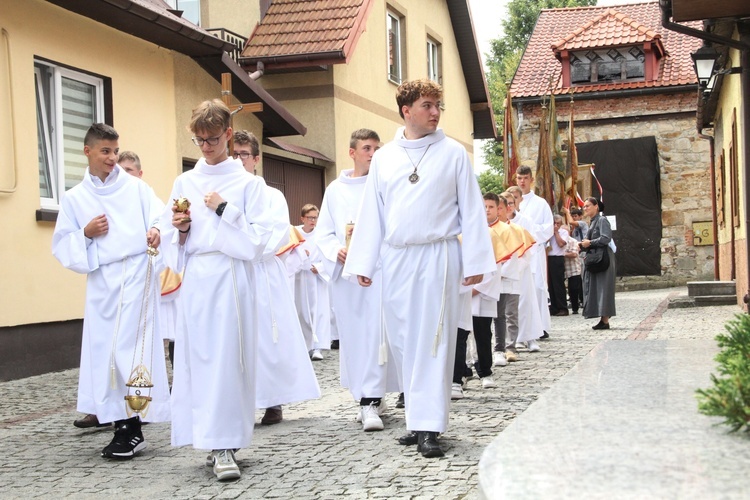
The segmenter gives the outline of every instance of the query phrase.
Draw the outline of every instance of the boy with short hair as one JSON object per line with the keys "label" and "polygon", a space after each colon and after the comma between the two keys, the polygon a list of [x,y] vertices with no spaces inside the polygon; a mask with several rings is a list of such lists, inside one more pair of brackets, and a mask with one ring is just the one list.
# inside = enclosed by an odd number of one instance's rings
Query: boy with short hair
{"label": "boy with short hair", "polygon": [[[111,126],[96,122],[87,131],[84,141],[84,151],[89,164],[82,181],[64,194],[53,236],[52,253],[67,268],[87,276],[77,410],[92,415],[99,422],[115,422],[115,434],[111,443],[102,450],[101,456],[113,459],[129,459],[148,447],[141,430],[140,416],[129,416],[124,398],[129,391],[125,384],[130,378],[135,353],[144,340],[148,346],[158,339],[151,338],[152,328],[146,328],[146,339],[138,338],[137,332],[141,331],[141,306],[147,279],[148,246],[157,248],[161,242],[157,221],[163,206],[145,183],[123,171],[117,164],[119,135]],[[149,348],[142,361],[151,371],[153,387],[149,393],[152,398],[147,415],[149,421],[168,421],[170,414],[168,385],[164,357],[160,348],[152,358]],[[149,291],[152,300],[158,298],[158,274],[154,270]],[[149,326],[157,321],[155,310],[144,319]]]}
{"label": "boy with short hair", "polygon": [[310,359],[314,361],[318,361],[323,359],[322,349],[329,350],[331,343],[330,299],[327,282],[329,278],[323,264],[323,258],[316,244],[317,233],[316,228],[319,216],[319,208],[312,204],[305,204],[301,210],[301,225],[296,226],[305,241],[300,246],[307,256],[307,260],[297,272],[294,285],[295,302],[301,327],[308,347]]}
{"label": "boy with short hair", "polygon": [[[260,423],[269,426],[283,421],[282,405],[320,397],[317,379],[310,361],[295,308],[293,294],[289,288],[286,267],[275,253],[289,242],[289,220],[287,203],[282,192],[265,184],[265,191],[268,196],[267,212],[273,223],[273,234],[260,258],[248,263],[256,278],[256,306],[258,318],[258,349],[256,379],[256,407],[266,409]],[[234,132],[234,159],[239,158],[247,171],[254,174],[260,158],[259,142],[254,134],[243,130]]]}
{"label": "boy with short hair", "polygon": [[246,264],[261,256],[271,236],[272,223],[266,215],[267,199],[262,181],[246,172],[241,162],[228,157],[228,144],[232,134],[229,108],[219,100],[205,101],[193,110],[190,126],[194,141],[203,154],[193,169],[176,177],[170,199],[187,198],[192,204],[188,211],[181,213],[175,205],[164,213],[164,260],[172,269],[185,269],[180,299],[172,396],[172,445],[177,446],[192,445],[196,448],[212,450],[208,462],[219,480],[239,479],[240,470],[235,460],[235,451],[250,445],[254,427],[257,329],[254,276]]}
{"label": "boy with short hair", "polygon": [[[418,451],[426,458],[444,456],[436,437],[447,429],[459,313],[459,291],[462,281],[467,287],[482,282],[482,274],[494,272],[496,268],[483,210],[481,194],[465,148],[438,128],[441,111],[442,87],[428,79],[403,82],[397,89],[396,101],[405,125],[397,131],[394,140],[381,148],[373,157],[344,272],[357,276],[361,286],[370,286],[378,264],[382,263],[384,322],[396,365],[400,370],[405,393],[407,434],[398,441],[405,445],[417,445]],[[462,234],[463,245],[459,245],[458,234]]]}
{"label": "boy with short hair", "polygon": [[[389,349],[382,322],[381,269],[376,270],[374,286],[365,288],[358,285],[356,277],[342,272],[348,253],[348,244],[357,224],[357,213],[363,196],[373,154],[380,148],[380,139],[377,133],[368,129],[360,129],[353,132],[350,139],[349,155],[353,161],[353,169],[344,170],[327,188],[323,201],[316,230],[318,246],[323,257],[327,273],[332,278],[330,283],[332,306],[335,310],[340,334],[340,380],[360,406],[359,416],[365,432],[382,430],[384,426],[380,417],[385,407],[385,396],[387,391],[398,392],[398,386],[394,372],[393,360],[386,359]],[[389,365],[393,376],[389,379]]]}

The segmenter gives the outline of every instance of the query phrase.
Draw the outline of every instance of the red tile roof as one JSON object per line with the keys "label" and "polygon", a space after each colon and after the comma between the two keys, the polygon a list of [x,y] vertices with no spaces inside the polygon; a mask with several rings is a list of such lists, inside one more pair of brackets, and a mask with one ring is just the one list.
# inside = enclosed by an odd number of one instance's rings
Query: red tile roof
{"label": "red tile roof", "polygon": [[662,37],[656,32],[613,9],[607,9],[604,13],[574,31],[562,39],[552,44],[552,48],[557,51],[568,50],[574,50],[607,46],[628,45],[650,41]]}
{"label": "red tile roof", "polygon": [[[561,63],[556,57],[553,46],[560,50],[567,50],[621,45],[649,41],[660,40],[667,54],[661,58],[657,78],[653,81],[627,82],[609,82],[597,84],[575,86],[575,93],[685,85],[697,83],[690,54],[703,45],[701,40],[665,29],[661,25],[661,14],[658,1],[646,3],[638,3],[605,7],[586,7],[542,10],[512,82],[510,90],[514,97],[538,97],[549,93],[549,81],[553,82],[553,93],[558,94],[567,94],[569,89],[562,87]],[[701,22],[692,22],[684,24],[701,30]]]}
{"label": "red tile roof", "polygon": [[268,68],[269,63],[289,61],[311,61],[310,55],[314,54],[321,58],[334,59],[326,62],[344,62],[351,54],[354,45],[365,27],[365,19],[373,0],[273,0],[266,14],[251,36],[240,57],[256,61],[264,61]]}

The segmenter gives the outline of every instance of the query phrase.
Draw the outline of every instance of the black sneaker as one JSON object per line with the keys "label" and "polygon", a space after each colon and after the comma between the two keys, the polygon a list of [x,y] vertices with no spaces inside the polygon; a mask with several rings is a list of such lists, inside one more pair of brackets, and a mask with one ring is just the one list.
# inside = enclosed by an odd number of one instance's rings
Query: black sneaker
{"label": "black sneaker", "polygon": [[398,408],[404,408],[405,406],[405,399],[404,393],[400,393],[397,400],[395,407]]}
{"label": "black sneaker", "polygon": [[147,444],[141,431],[141,424],[137,416],[129,419],[116,422],[116,428],[113,439],[110,444],[103,449],[101,453],[102,457],[120,460],[127,460],[132,458],[138,453],[147,448]]}
{"label": "black sneaker", "polygon": [[332,340],[331,345],[331,349],[333,350],[337,350],[340,348],[340,344],[338,339],[334,340]]}

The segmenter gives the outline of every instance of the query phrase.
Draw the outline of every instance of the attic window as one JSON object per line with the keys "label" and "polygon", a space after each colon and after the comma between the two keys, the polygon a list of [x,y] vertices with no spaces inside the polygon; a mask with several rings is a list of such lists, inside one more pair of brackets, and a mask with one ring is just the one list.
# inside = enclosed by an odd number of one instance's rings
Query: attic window
{"label": "attic window", "polygon": [[643,80],[644,74],[645,54],[640,47],[635,46],[631,47],[617,47],[575,52],[571,53],[569,59],[571,85],[583,85],[604,82],[618,82]]}

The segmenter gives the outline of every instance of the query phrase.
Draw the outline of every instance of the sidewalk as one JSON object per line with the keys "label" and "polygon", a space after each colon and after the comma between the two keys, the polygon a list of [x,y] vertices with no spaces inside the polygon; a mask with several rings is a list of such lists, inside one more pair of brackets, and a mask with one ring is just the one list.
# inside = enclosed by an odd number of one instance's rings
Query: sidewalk
{"label": "sidewalk", "polygon": [[[476,498],[479,494],[479,459],[487,446],[535,409],[537,399],[565,387],[565,375],[596,348],[608,339],[635,346],[658,345],[652,341],[679,341],[700,347],[704,361],[698,364],[693,357],[675,357],[675,364],[694,372],[700,386],[706,386],[715,344],[711,340],[740,308],[733,306],[666,310],[666,298],[685,289],[669,289],[618,293],[617,298],[618,316],[612,319],[612,330],[594,331],[590,328],[597,320],[585,320],[577,316],[554,318],[551,339],[540,343],[542,353],[521,352],[520,361],[494,371],[501,389],[482,390],[477,379],[469,382],[465,399],[453,403],[449,431],[440,439],[447,457],[433,460],[422,459],[413,447],[400,447],[394,440],[404,432],[403,410],[392,409],[396,395],[388,396],[390,409],[384,419],[385,431],[365,434],[354,420],[357,408],[346,392],[338,387],[338,353],[332,350],[323,361],[314,363],[323,394],[322,399],[284,407],[284,423],[268,427],[257,426],[253,446],[236,454],[243,474],[239,482],[216,483],[202,451],[169,446],[169,424],[150,424],[143,429],[150,447],[140,456],[129,462],[107,462],[98,455],[111,438],[111,431],[84,431],[74,428],[77,369],[0,384],[0,438],[5,458],[0,463],[0,498],[43,496],[78,498],[98,498],[115,495],[132,498]],[[725,464],[734,459],[726,442],[747,448],[748,440],[740,436],[726,436],[724,429],[709,427],[712,420],[694,413],[693,417],[721,438],[714,441],[719,462],[712,465],[714,478],[729,483],[747,483],[748,473],[738,475]],[[670,480],[671,476],[657,470],[630,480],[637,482]],[[564,422],[548,413],[545,427],[551,432],[566,433]],[[661,444],[644,442],[642,456],[656,455]],[[528,469],[515,480],[534,482],[540,469]],[[639,425],[657,435],[663,427],[645,418]],[[718,489],[703,498],[731,498],[733,493]],[[676,484],[667,497],[691,497]],[[542,494],[513,493],[512,498],[542,498]],[[534,456],[545,452],[526,448],[525,455]],[[503,488],[489,494],[502,499]]]}

